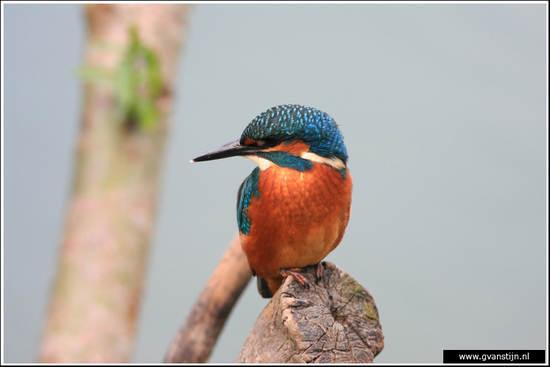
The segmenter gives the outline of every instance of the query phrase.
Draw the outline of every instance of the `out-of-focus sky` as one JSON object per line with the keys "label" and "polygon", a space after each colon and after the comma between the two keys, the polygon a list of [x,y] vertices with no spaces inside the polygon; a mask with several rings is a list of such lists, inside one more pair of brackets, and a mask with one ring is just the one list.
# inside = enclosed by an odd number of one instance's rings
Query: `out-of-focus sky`
{"label": "out-of-focus sky", "polygon": [[[237,229],[235,211],[237,187],[255,166],[251,161],[237,158],[190,165],[192,157],[236,138],[257,114],[277,104],[296,103],[316,107],[330,114],[341,127],[350,157],[349,166],[354,179],[353,211],[343,243],[327,257],[358,280],[375,298],[385,336],[385,348],[374,362],[441,362],[443,349],[545,349],[547,345],[547,155],[548,151],[547,88],[547,4],[492,4],[199,4],[193,8],[180,61],[171,131],[166,152],[156,228],[134,357],[135,362],[161,362],[173,337]],[[71,188],[76,140],[80,124],[82,85],[73,73],[82,61],[86,29],[82,5],[3,4],[4,68],[3,148],[4,152],[4,261],[4,362],[33,362],[36,358]],[[210,362],[232,362],[266,302],[251,283],[235,308],[218,341]]]}

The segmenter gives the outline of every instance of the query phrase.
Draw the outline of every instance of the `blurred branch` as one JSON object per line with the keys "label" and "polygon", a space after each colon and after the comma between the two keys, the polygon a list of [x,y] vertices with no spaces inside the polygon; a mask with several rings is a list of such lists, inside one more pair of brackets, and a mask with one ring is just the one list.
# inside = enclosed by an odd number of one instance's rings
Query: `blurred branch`
{"label": "blurred branch", "polygon": [[[123,65],[127,79],[126,92],[130,94],[131,108],[140,108],[140,96],[146,95],[155,113],[150,113],[146,124],[140,124],[134,112],[124,114],[121,122],[121,103],[114,90],[94,81],[86,82],[82,124],[78,141],[75,174],[55,283],[51,298],[38,361],[51,363],[128,362],[131,358],[152,232],[154,227],[161,166],[172,101],[173,83],[189,5],[91,4],[85,6],[88,25],[88,35],[85,65],[92,70],[116,70]],[[153,84],[140,84],[136,87],[131,80],[133,74],[157,68],[161,71],[153,76],[160,83],[158,91],[152,91]],[[134,52],[130,59],[121,58],[120,52],[92,46],[101,43],[120,46],[123,50],[139,50],[151,64],[140,69],[140,56]],[[136,29],[134,36],[129,30]]]}
{"label": "blurred branch", "polygon": [[218,337],[232,309],[251,277],[251,273],[246,256],[242,250],[239,235],[237,235],[232,241],[214,272],[211,276],[185,322],[175,337],[165,357],[165,363],[199,363],[207,361]]}
{"label": "blurred branch", "polygon": [[301,272],[309,280],[306,286],[299,285],[292,277],[288,277],[258,318],[236,359],[235,363],[368,363],[373,362],[374,357],[381,352],[384,346],[384,339],[376,305],[372,296],[347,273],[330,262],[323,262],[324,269],[322,278],[317,283],[314,267],[308,267]]}

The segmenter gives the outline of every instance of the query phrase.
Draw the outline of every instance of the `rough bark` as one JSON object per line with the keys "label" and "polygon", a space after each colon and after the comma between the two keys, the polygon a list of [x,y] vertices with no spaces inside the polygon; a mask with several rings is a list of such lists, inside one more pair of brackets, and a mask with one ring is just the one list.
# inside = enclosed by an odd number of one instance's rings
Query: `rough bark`
{"label": "rough bark", "polygon": [[88,23],[88,37],[84,65],[112,70],[120,60],[120,53],[96,45],[106,44],[122,50],[129,42],[129,27],[135,26],[143,43],[155,52],[161,63],[163,93],[155,101],[159,116],[153,128],[146,131],[138,128],[131,128],[120,122],[113,90],[93,83],[86,83],[81,130],[78,138],[75,174],[55,282],[39,354],[39,361],[51,363],[113,363],[128,362],[131,357],[151,238],[154,226],[162,157],[168,128],[168,116],[171,108],[173,83],[180,47],[183,41],[185,22],[189,5],[95,4],[85,6]]}
{"label": "rough bark", "polygon": [[200,296],[184,324],[176,335],[165,358],[165,363],[201,363],[207,361],[218,337],[232,309],[251,277],[250,271],[246,256],[242,250],[238,234],[232,242],[205,286]]}
{"label": "rough bark", "polygon": [[316,284],[314,267],[309,267],[303,272],[309,283],[305,286],[300,285],[289,276],[258,318],[235,361],[239,363],[370,363],[376,355],[382,351],[384,345],[382,332],[377,309],[372,296],[348,274],[330,262],[324,262],[324,272],[321,280]]}

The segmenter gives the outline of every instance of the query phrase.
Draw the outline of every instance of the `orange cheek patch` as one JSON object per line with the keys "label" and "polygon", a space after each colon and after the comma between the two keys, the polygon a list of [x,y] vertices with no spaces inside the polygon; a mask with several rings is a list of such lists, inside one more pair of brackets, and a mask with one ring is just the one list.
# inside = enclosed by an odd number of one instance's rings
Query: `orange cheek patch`
{"label": "orange cheek patch", "polygon": [[283,151],[293,155],[299,156],[304,152],[308,152],[310,147],[310,146],[302,141],[298,140],[299,141],[294,141],[288,144],[284,143],[270,149],[268,150],[275,151]]}
{"label": "orange cheek patch", "polygon": [[246,138],[244,142],[244,145],[251,145],[256,144],[256,140],[250,138]]}

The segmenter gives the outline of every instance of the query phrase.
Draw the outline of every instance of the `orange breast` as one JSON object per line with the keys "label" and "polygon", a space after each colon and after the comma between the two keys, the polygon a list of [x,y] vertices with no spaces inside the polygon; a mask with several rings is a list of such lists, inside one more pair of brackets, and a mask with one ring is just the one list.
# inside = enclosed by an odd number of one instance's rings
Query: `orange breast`
{"label": "orange breast", "polygon": [[251,222],[249,234],[241,234],[242,246],[252,270],[265,279],[280,277],[279,269],[283,268],[302,267],[317,264],[340,243],[349,219],[351,206],[352,178],[348,171],[345,177],[331,166],[315,163],[313,169],[303,172],[273,165],[259,173],[258,182],[259,197],[252,197],[247,214]]}

